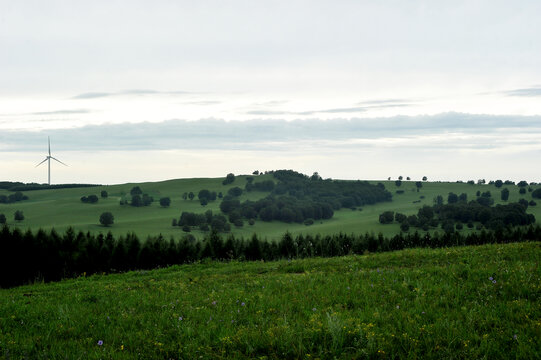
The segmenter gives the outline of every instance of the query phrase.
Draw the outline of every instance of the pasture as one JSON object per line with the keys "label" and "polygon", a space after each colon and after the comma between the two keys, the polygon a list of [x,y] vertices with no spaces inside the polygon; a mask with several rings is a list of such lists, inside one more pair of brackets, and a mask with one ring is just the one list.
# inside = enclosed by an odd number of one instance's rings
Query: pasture
{"label": "pasture", "polygon": [[[237,186],[244,188],[247,176],[237,176],[234,184],[222,185],[223,178],[203,178],[181,179],[147,183],[133,183],[85,188],[25,191],[30,200],[8,204],[0,204],[0,213],[5,214],[10,226],[17,226],[23,230],[28,229],[36,230],[40,228],[48,230],[54,228],[61,233],[71,226],[77,231],[104,232],[110,231],[115,235],[123,235],[132,231],[142,238],[161,234],[167,237],[181,237],[184,233],[181,228],[171,226],[172,219],[178,219],[182,211],[202,213],[210,209],[215,213],[219,213],[220,198],[203,207],[197,199],[198,192],[203,189],[225,193],[231,188]],[[397,187],[394,181],[381,181],[393,195],[393,201],[370,205],[355,209],[343,209],[336,211],[333,219],[318,221],[310,226],[294,223],[256,221],[252,226],[247,223],[241,228],[232,226],[232,233],[236,236],[250,237],[254,233],[269,240],[277,239],[287,231],[293,234],[322,234],[380,232],[387,237],[400,232],[399,224],[381,225],[378,220],[379,214],[387,210],[397,211],[407,215],[416,214],[418,209],[424,205],[432,205],[435,197],[441,194],[446,201],[449,191],[457,194],[466,193],[469,201],[475,199],[477,191],[490,191],[496,204],[506,203],[500,200],[500,190],[507,187],[510,191],[509,202],[515,202],[522,198],[532,200],[531,193],[519,194],[519,187],[514,185],[505,185],[499,189],[492,185],[472,185],[465,183],[437,182],[424,182],[418,193],[414,181],[403,181],[401,186]],[[120,206],[120,201],[136,185],[155,199],[151,206],[144,207]],[[107,210],[115,216],[114,225],[106,227],[99,224],[99,215]],[[108,191],[108,198],[100,198],[96,204],[82,203],[79,198],[93,194],[99,197],[102,190]],[[267,192],[252,191],[241,196],[240,201],[247,199],[254,200],[267,196]],[[541,204],[528,208],[528,212],[534,214],[538,223],[541,221]],[[161,207],[158,200],[162,197],[171,197],[171,205],[167,208]],[[17,210],[23,211],[25,219],[19,222],[13,221],[13,213]],[[192,192],[196,195],[193,200],[184,200],[181,195],[186,192]],[[200,239],[205,234],[201,231],[195,230],[190,233]],[[271,175],[256,176],[256,181],[272,179]],[[0,190],[0,194],[9,195],[8,191]],[[404,192],[398,195],[397,190]]]}

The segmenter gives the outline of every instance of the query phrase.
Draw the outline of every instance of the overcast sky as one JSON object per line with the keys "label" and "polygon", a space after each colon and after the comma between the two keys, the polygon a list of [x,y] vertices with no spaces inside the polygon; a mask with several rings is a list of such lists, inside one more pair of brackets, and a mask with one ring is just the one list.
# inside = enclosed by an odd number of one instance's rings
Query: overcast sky
{"label": "overcast sky", "polygon": [[535,166],[541,157],[541,1],[238,1],[0,1],[0,180],[46,182],[46,166],[34,168],[47,154],[47,136],[51,136],[52,154],[71,166],[52,164],[53,183],[72,182],[116,183],[204,176],[223,176],[226,172],[244,173],[289,167],[307,173],[318,171],[324,177],[356,179],[380,179],[399,175],[440,180],[508,178],[541,181],[541,171]]}

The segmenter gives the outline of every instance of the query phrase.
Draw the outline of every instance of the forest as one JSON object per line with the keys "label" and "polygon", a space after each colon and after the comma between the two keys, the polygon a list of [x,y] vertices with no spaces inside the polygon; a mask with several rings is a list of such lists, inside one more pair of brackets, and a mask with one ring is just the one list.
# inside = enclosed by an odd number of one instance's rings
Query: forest
{"label": "forest", "polygon": [[34,233],[29,230],[25,232],[4,226],[0,232],[0,287],[5,288],[38,281],[52,281],[97,273],[109,273],[140,269],[149,269],[177,264],[191,263],[211,259],[222,261],[241,260],[270,260],[315,257],[329,257],[353,254],[361,255],[374,252],[384,252],[419,247],[439,248],[443,247],[529,241],[541,241],[541,228],[538,224],[525,227],[507,227],[502,229],[477,232],[466,234],[457,232],[449,233],[401,233],[391,237],[369,233],[364,234],[308,235],[293,236],[286,232],[279,241],[269,241],[254,234],[250,239],[238,238],[231,234],[224,239],[217,231],[212,231],[201,241],[196,241],[189,233],[177,242],[172,238],[167,240],[161,236],[149,237],[143,242],[133,233],[115,238],[110,232],[106,235],[77,232],[71,228],[62,235],[53,230],[47,232],[40,230]]}

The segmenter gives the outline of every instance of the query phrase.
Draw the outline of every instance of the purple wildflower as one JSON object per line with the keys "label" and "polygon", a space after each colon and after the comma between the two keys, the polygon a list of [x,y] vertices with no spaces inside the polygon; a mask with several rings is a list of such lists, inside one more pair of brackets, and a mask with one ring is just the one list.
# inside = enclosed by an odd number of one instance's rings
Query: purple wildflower
{"label": "purple wildflower", "polygon": [[492,280],[492,283],[495,284],[496,284],[496,280]]}
{"label": "purple wildflower", "polygon": [[97,343],[98,346],[102,346],[103,345],[103,341],[101,340],[100,339]]}
{"label": "purple wildflower", "polygon": [[488,278],[490,281],[493,281],[494,279],[492,276]]}
{"label": "purple wildflower", "polygon": [[245,302],[242,302],[241,305],[242,306],[244,307],[245,306]]}

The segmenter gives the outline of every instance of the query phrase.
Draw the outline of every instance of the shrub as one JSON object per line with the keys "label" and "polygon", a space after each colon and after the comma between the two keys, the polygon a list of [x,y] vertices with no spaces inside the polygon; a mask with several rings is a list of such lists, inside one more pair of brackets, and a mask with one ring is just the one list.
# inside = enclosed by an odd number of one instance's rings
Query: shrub
{"label": "shrub", "polygon": [[304,225],[309,226],[314,224],[314,220],[310,218],[308,220],[307,218],[304,222]]}

